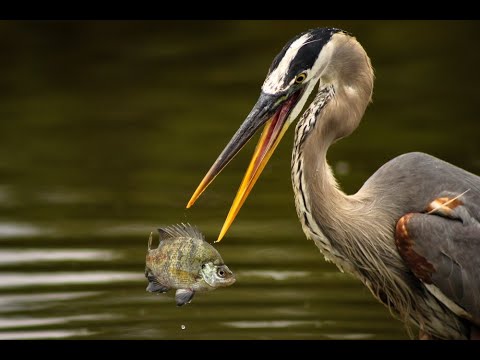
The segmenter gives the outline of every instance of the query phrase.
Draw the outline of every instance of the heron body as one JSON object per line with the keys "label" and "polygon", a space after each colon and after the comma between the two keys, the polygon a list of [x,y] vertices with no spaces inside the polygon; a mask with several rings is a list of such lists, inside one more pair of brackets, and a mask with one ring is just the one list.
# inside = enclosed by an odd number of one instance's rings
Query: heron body
{"label": "heron body", "polygon": [[[407,324],[414,323],[425,337],[448,339],[468,339],[479,335],[480,313],[480,177],[427,154],[409,153],[397,157],[385,164],[370,177],[356,194],[348,195],[341,191],[326,158],[329,146],[336,141],[351,134],[359,124],[372,95],[374,75],[370,60],[360,43],[348,33],[338,29],[319,28],[307,31],[290,40],[273,61],[263,85],[259,100],[198,187],[187,207],[191,206],[214,178],[253,135],[261,125],[265,126],[249,167],[240,187],[219,238],[223,237],[289,125],[298,117],[291,166],[291,174],[297,213],[307,238],[312,239],[328,261],[334,262],[341,270],[352,274],[361,280],[375,296]],[[317,86],[319,92],[301,115],[309,96]]]}

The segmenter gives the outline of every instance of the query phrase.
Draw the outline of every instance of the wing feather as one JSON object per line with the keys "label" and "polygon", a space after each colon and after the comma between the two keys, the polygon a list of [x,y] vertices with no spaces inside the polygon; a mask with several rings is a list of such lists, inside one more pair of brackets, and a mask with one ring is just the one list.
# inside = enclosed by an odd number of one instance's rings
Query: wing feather
{"label": "wing feather", "polygon": [[[462,218],[446,217],[438,214],[418,213],[410,213],[401,218],[397,224],[396,237],[397,246],[403,258],[414,274],[427,285],[427,289],[440,301],[460,316],[469,318],[475,324],[480,325],[480,224],[471,218],[463,223]],[[458,214],[467,209],[459,209]]]}

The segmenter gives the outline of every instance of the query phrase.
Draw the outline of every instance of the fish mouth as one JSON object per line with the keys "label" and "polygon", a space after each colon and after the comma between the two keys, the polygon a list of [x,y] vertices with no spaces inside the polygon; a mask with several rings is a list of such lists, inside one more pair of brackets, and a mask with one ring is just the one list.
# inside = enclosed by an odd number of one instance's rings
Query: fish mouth
{"label": "fish mouth", "polygon": [[195,191],[187,205],[187,208],[191,207],[197,199],[214,179],[253,136],[261,126],[265,125],[249,165],[232,204],[216,243],[220,241],[230,227],[253,187],[292,121],[290,114],[302,97],[306,87],[303,87],[289,94],[284,93],[278,94],[267,94],[262,92],[255,106],[207,173]]}
{"label": "fish mouth", "polygon": [[225,287],[232,285],[236,282],[235,274],[231,273],[231,277],[224,279],[224,282],[220,283],[220,286]]}
{"label": "fish mouth", "polygon": [[236,278],[235,278],[232,273],[232,277],[227,279],[223,279],[223,281],[217,283],[216,286],[217,287],[227,287],[232,285],[236,282]]}

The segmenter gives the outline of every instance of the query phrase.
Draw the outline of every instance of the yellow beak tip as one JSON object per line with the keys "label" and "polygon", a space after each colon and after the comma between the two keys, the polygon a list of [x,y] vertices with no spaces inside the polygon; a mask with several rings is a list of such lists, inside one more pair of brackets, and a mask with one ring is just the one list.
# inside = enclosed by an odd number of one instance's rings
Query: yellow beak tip
{"label": "yellow beak tip", "polygon": [[196,197],[193,197],[192,195],[192,197],[188,202],[186,206],[187,209],[193,206],[196,200]]}

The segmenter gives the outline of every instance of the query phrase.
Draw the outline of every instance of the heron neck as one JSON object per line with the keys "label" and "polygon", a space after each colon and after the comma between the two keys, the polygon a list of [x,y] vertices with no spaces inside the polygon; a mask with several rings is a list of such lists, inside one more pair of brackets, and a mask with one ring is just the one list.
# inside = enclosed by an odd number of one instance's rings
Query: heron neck
{"label": "heron neck", "polygon": [[296,209],[304,232],[308,238],[312,239],[328,261],[334,261],[340,269],[352,272],[356,272],[353,266],[349,262],[342,249],[336,242],[337,237],[334,233],[341,229],[348,218],[355,215],[356,211],[351,206],[347,195],[340,189],[326,158],[329,142],[316,142],[316,135],[310,134],[303,143],[297,144],[299,130],[297,132],[292,160],[292,181],[294,189]]}
{"label": "heron neck", "polygon": [[[295,191],[297,211],[307,237],[313,238],[326,257],[330,257],[341,267],[351,268],[356,266],[345,259],[351,259],[351,252],[368,245],[363,245],[357,234],[368,233],[369,221],[375,221],[375,214],[368,210],[371,206],[372,202],[368,196],[348,196],[340,189],[326,158],[328,149],[332,143],[351,134],[359,124],[372,95],[373,87],[373,72],[370,61],[364,50],[356,40],[345,36],[337,36],[324,54],[329,60],[319,75],[320,90],[297,124],[292,164],[292,179]],[[361,249],[360,252],[375,252],[375,249]]]}
{"label": "heron neck", "polygon": [[[341,190],[327,161],[327,153],[331,144],[354,129],[365,111],[343,111],[349,99],[340,99],[338,91],[331,86],[321,90],[297,125],[292,162],[292,180],[295,196],[296,209],[306,235],[313,240],[327,259],[336,263],[339,268],[366,277],[365,269],[371,269],[375,258],[381,258],[380,253],[392,252],[387,225],[390,221],[384,221],[383,214],[374,211],[373,194],[356,194],[350,197]],[[377,243],[368,238],[372,227],[376,227],[375,234],[381,237]],[[352,124],[350,128],[341,128],[334,126],[340,122],[344,124]]]}

